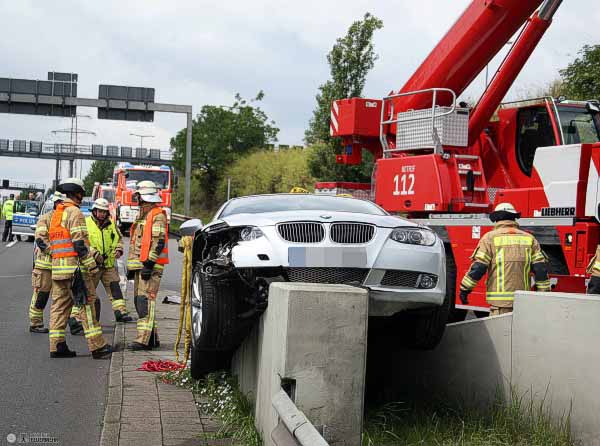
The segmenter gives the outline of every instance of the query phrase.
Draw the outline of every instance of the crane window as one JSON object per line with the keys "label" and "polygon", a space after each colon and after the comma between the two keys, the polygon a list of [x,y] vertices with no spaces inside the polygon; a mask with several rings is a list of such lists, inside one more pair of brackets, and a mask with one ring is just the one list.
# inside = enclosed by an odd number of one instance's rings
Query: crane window
{"label": "crane window", "polygon": [[595,127],[594,116],[588,112],[584,107],[573,107],[563,106],[558,109],[560,117],[561,125],[564,137],[564,144],[598,143],[600,139],[599,129]]}
{"label": "crane window", "polygon": [[521,169],[527,176],[531,176],[536,149],[539,147],[551,146],[556,144],[554,134],[550,117],[545,107],[522,108],[518,113],[517,124],[516,153],[518,162]]}

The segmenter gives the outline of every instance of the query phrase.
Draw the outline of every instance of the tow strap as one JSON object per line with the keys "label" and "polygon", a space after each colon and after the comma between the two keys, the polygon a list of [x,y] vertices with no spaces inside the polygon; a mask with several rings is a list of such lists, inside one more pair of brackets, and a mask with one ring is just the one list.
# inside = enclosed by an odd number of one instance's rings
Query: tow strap
{"label": "tow strap", "polygon": [[155,372],[163,372],[176,371],[185,368],[185,364],[182,364],[174,361],[166,360],[147,360],[136,370],[140,371]]}

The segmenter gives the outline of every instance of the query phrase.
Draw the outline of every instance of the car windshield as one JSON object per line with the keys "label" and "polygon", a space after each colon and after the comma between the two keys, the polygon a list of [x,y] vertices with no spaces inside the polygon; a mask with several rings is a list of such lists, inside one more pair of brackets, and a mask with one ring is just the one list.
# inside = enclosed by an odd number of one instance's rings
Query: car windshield
{"label": "car windshield", "polygon": [[600,128],[595,127],[599,124],[594,122],[594,116],[588,112],[585,108],[564,106],[558,106],[561,125],[564,137],[564,144],[596,143],[600,141]]}
{"label": "car windshield", "polygon": [[253,214],[270,212],[301,211],[307,210],[312,211],[346,212],[376,215],[387,215],[381,208],[370,202],[358,199],[337,197],[301,194],[280,195],[269,195],[244,197],[231,200],[216,218],[221,218],[229,215],[246,213]]}
{"label": "car windshield", "polygon": [[138,182],[147,180],[152,181],[156,184],[159,189],[168,189],[169,185],[169,172],[167,171],[136,170],[127,170],[127,183],[135,186]]}
{"label": "car windshield", "polygon": [[84,198],[81,203],[80,208],[91,208],[93,205],[94,201],[90,198]]}
{"label": "car windshield", "polygon": [[26,213],[32,215],[38,215],[40,210],[40,203],[35,201],[23,200],[15,201],[14,212],[19,213]]}

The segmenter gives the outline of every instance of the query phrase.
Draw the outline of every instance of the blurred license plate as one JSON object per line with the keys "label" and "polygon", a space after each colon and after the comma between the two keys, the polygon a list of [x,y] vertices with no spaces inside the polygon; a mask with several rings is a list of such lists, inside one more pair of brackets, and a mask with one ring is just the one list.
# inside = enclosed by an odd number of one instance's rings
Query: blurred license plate
{"label": "blurred license plate", "polygon": [[357,247],[346,247],[342,248],[334,247],[288,247],[288,262],[290,267],[351,267],[364,268],[367,264],[367,254],[365,248]]}

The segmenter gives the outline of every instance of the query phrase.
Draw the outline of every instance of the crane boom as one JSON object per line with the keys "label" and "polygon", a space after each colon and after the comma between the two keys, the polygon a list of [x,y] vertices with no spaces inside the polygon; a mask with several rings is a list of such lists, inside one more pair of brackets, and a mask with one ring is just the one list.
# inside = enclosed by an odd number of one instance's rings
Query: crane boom
{"label": "crane boom", "polygon": [[[460,95],[542,3],[542,0],[473,0],[463,13],[411,77],[399,91],[403,93],[431,88],[448,88]],[[394,109],[401,112],[410,109],[422,109],[431,106],[431,98],[425,95],[402,97],[394,101]],[[451,97],[441,95],[438,99],[439,104],[448,105]]]}

